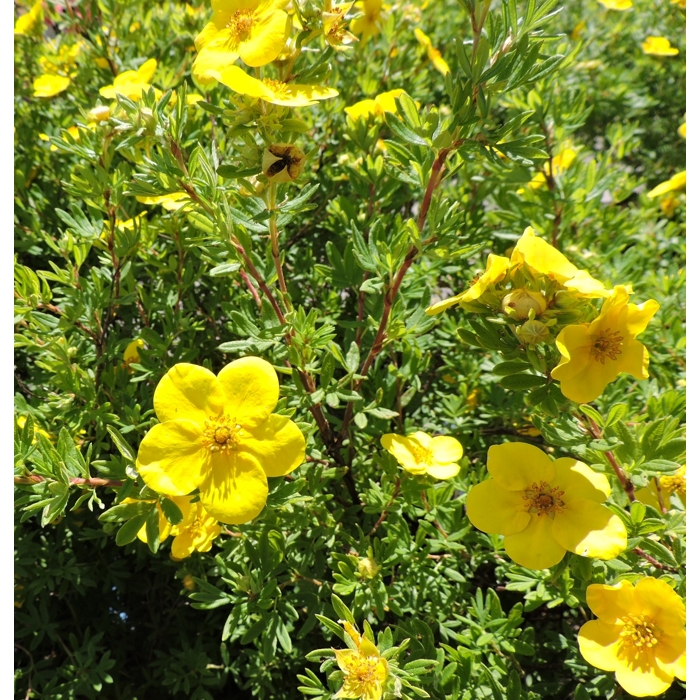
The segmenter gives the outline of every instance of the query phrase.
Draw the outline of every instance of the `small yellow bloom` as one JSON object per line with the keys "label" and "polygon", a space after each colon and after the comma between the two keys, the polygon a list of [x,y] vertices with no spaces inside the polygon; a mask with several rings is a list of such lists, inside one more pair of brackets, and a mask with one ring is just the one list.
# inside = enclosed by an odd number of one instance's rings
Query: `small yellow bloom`
{"label": "small yellow bloom", "polygon": [[71,82],[70,77],[53,74],[42,74],[33,81],[34,97],[48,98],[56,96],[68,88]]}
{"label": "small yellow bloom", "polygon": [[622,11],[630,9],[634,6],[632,0],[598,0],[599,3],[609,10]]}
{"label": "small yellow bloom", "polygon": [[531,569],[542,569],[557,565],[568,551],[590,558],[613,559],[626,548],[627,535],[623,522],[603,505],[611,491],[607,478],[572,458],[562,458],[552,461],[540,448],[524,443],[506,443],[488,448],[487,467],[492,478],[472,487],[466,499],[467,515],[474,526],[487,533],[504,535],[505,550],[516,563]]}
{"label": "small yellow bloom", "polygon": [[[129,70],[121,73],[115,77],[113,84],[100,88],[100,95],[108,99],[116,99],[116,94],[121,94],[132,100],[137,100],[141,98],[143,92],[149,90],[154,75],[157,67],[157,63],[156,59],[149,59],[142,64],[137,71]],[[156,88],[156,94],[161,93]]]}
{"label": "small yellow bloom", "polygon": [[43,26],[43,0],[37,0],[32,6],[29,11],[18,17],[14,26],[14,35],[28,35],[32,33]]}
{"label": "small yellow bloom", "polygon": [[674,56],[678,54],[679,50],[671,46],[669,40],[663,37],[649,36],[644,41],[642,45],[642,49],[645,54],[657,56]]}
{"label": "small yellow bloom", "polygon": [[544,240],[536,235],[532,227],[528,227],[518,241],[511,255],[512,269],[524,265],[533,273],[546,276],[562,285],[566,291],[574,292],[585,298],[595,298],[608,297],[611,293],[601,282],[593,278],[588,272],[578,269],[560,252]]}
{"label": "small yellow bloom", "polygon": [[[52,439],[51,435],[48,432],[37,426],[35,421],[34,426],[34,432],[35,436],[32,441],[32,444],[36,443],[36,435],[39,434],[50,440]],[[27,416],[19,416],[17,419],[17,424],[20,429],[23,429],[25,425],[27,420]]]}
{"label": "small yellow bloom", "polygon": [[139,338],[130,342],[127,346],[123,354],[123,363],[128,366],[133,363],[138,363],[140,359],[140,349],[144,347],[145,343],[143,339]]}
{"label": "small yellow bloom", "polygon": [[661,505],[668,511],[672,506],[670,500],[672,494],[676,493],[685,507],[686,503],[686,466],[684,465],[672,475],[664,475],[650,479],[648,486],[636,491],[636,496],[638,500],[659,510]]}
{"label": "small yellow bloom", "polygon": [[328,99],[338,95],[337,90],[325,86],[293,84],[267,78],[260,80],[249,75],[237,66],[230,66],[220,71],[209,70],[208,74],[237,93],[260,99],[267,102],[287,107],[298,107],[316,104],[318,100]]}
{"label": "small yellow bloom", "polygon": [[557,336],[556,343],[562,357],[560,362],[552,372],[552,377],[561,382],[561,391],[568,398],[579,403],[594,401],[603,391],[606,385],[613,381],[620,373],[628,373],[640,380],[648,378],[649,355],[645,346],[635,338],[645,330],[650,320],[659,308],[659,304],[653,300],[648,300],[641,306],[629,303],[629,289],[623,285],[616,285],[612,294],[604,303],[599,316],[591,323],[566,326]]}
{"label": "small yellow bloom", "polygon": [[345,16],[352,6],[352,2],[341,3],[334,6],[330,0],[326,0],[322,18],[323,31],[327,41],[330,46],[337,50],[342,51],[348,50],[353,42],[359,40],[356,36],[346,29]]}
{"label": "small yellow bloom", "polygon": [[189,557],[193,551],[207,552],[211,549],[213,541],[220,533],[222,529],[218,521],[206,511],[201,501],[191,504],[189,495],[182,497],[176,497],[172,499],[180,509],[183,514],[183,520],[178,524],[172,526],[171,533],[175,536],[171,546],[172,559],[179,560]]}
{"label": "small yellow bloom", "polygon": [[363,100],[351,106],[345,108],[344,110],[351,120],[355,121],[361,118],[369,119],[372,115],[382,119],[386,112],[397,113],[396,99],[402,94],[406,94],[403,89],[396,89],[387,92],[378,94],[375,98]]}
{"label": "small yellow bloom", "polygon": [[616,680],[625,691],[636,697],[656,696],[666,691],[675,679],[686,680],[686,634],[685,630],[686,612],[683,600],[666,582],[652,577],[644,577],[634,586],[626,579],[614,585],[593,584],[588,586],[586,593],[587,604],[599,619],[586,622],[579,631],[578,640],[581,653],[585,660],[596,668],[615,673]]}
{"label": "small yellow bloom", "polygon": [[287,4],[287,0],[212,0],[213,18],[195,38],[195,45],[198,51],[192,70],[195,78],[204,83],[211,82],[213,77],[209,74],[210,70],[221,71],[233,65],[239,57],[247,66],[259,67],[274,61],[283,50],[290,30],[290,19],[284,8]]}
{"label": "small yellow bloom", "polygon": [[457,462],[463,457],[463,448],[459,441],[449,436],[439,436],[433,437],[423,432],[419,431],[406,436],[395,434],[384,434],[381,438],[381,445],[394,456],[402,467],[411,474],[416,475],[427,474],[436,479],[448,479],[458,475],[460,468]]}
{"label": "small yellow bloom", "polygon": [[103,105],[99,105],[91,109],[88,113],[88,119],[90,122],[99,123],[105,121],[109,119],[111,115],[111,110],[109,106]]}
{"label": "small yellow bloom", "polygon": [[443,75],[451,71],[449,66],[443,58],[440,51],[433,47],[431,40],[424,32],[418,28],[414,28],[414,33],[420,45],[425,48],[429,59],[437,70]]}
{"label": "small yellow bloom", "polygon": [[[548,176],[558,177],[569,168],[575,159],[577,154],[576,150],[570,148],[566,148],[551,159],[551,165],[549,160],[544,163],[544,172],[538,172],[528,184],[526,188],[533,189],[537,189],[546,184]],[[522,188],[518,191],[518,195],[526,190]]]}
{"label": "small yellow bloom", "polygon": [[380,700],[383,694],[385,684],[389,676],[389,666],[387,660],[383,658],[375,645],[346,621],[342,621],[346,632],[353,642],[355,649],[334,650],[338,665],[345,677],[343,685],[333,698],[348,698],[364,700]]}
{"label": "small yellow bloom", "polygon": [[305,159],[304,153],[297,147],[291,144],[272,144],[264,150],[262,161],[262,166],[263,174],[268,177],[270,182],[289,182],[298,178],[301,173]]}
{"label": "small yellow bloom", "polygon": [[686,172],[685,170],[673,175],[670,180],[661,183],[651,190],[648,194],[649,198],[653,198],[673,191],[684,191],[686,187]]}
{"label": "small yellow bloom", "polygon": [[150,205],[162,205],[167,211],[176,211],[181,209],[191,202],[189,195],[185,192],[175,192],[170,194],[155,196],[137,196],[136,200],[142,203]]}
{"label": "small yellow bloom", "polygon": [[160,381],[154,394],[154,408],[160,423],[149,430],[139,446],[136,467],[146,484],[155,491],[170,496],[185,496],[198,487],[202,504],[210,515],[226,523],[242,524],[255,518],[266,504],[268,489],[267,478],[287,475],[305,460],[305,438],[299,429],[289,418],[271,413],[279,399],[279,383],[273,366],[261,358],[244,357],[228,364],[216,375],[204,367],[185,363],[175,364]]}
{"label": "small yellow bloom", "polygon": [[455,296],[443,300],[432,305],[426,309],[426,315],[435,315],[456,304],[463,302],[476,301],[492,286],[503,280],[508,272],[510,264],[510,260],[505,257],[489,253],[486,269],[484,273],[475,277],[471,284],[470,288]]}
{"label": "small yellow bloom", "polygon": [[363,12],[363,16],[356,18],[351,22],[350,29],[354,34],[362,36],[363,41],[379,33],[384,22],[384,18],[382,14],[383,5],[381,0],[360,0],[355,3],[355,8]]}

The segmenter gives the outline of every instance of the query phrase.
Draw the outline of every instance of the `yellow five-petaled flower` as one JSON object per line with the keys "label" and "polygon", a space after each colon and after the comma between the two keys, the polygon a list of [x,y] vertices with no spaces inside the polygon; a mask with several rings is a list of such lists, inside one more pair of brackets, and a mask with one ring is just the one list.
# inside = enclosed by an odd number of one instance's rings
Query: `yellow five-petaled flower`
{"label": "yellow five-petaled flower", "polygon": [[506,443],[489,447],[486,465],[492,478],[474,486],[469,492],[466,501],[467,515],[474,526],[487,533],[504,535],[505,551],[517,564],[533,569],[549,568],[560,562],[567,551],[591,558],[613,559],[626,548],[627,534],[622,520],[603,505],[611,491],[607,478],[572,458],[561,458],[553,461],[537,447],[524,443]]}
{"label": "yellow five-petaled flower", "polygon": [[337,663],[344,675],[344,683],[340,690],[335,694],[333,698],[346,698],[366,700],[380,700],[389,674],[389,666],[387,660],[382,657],[378,649],[365,635],[361,635],[348,621],[342,621],[344,629],[352,641],[355,649],[334,650]]}
{"label": "yellow five-petaled flower", "polygon": [[228,364],[216,375],[204,367],[183,363],[175,365],[160,381],[154,394],[154,409],[161,423],[151,429],[140,444],[136,466],[145,483],[156,492],[171,496],[184,496],[199,488],[202,505],[210,515],[225,523],[240,524],[254,519],[265,505],[268,492],[267,477],[283,476],[297,468],[305,458],[305,439],[300,430],[289,418],[271,413],[280,397],[277,375],[271,364],[257,357],[244,357]]}
{"label": "yellow five-petaled flower", "polygon": [[424,432],[418,431],[406,436],[395,434],[386,434],[381,437],[381,445],[394,456],[405,470],[414,475],[420,475],[427,474],[436,479],[447,479],[456,476],[460,469],[458,462],[463,456],[463,448],[459,441],[449,436],[440,436],[432,437]]}
{"label": "yellow five-petaled flower", "polygon": [[636,697],[655,696],[665,692],[676,678],[686,680],[686,657],[685,606],[681,598],[666,582],[650,577],[644,577],[634,586],[626,579],[615,585],[591,584],[586,591],[587,604],[599,619],[586,622],[579,632],[578,640],[581,653],[586,661],[597,668],[615,673],[615,678],[625,691]]}
{"label": "yellow five-petaled flower", "polygon": [[606,385],[613,381],[620,373],[629,373],[639,380],[648,378],[649,355],[644,345],[635,338],[644,331],[652,317],[660,307],[655,300],[648,300],[641,306],[629,303],[629,289],[623,285],[616,285],[612,295],[604,302],[599,316],[592,323],[571,325],[564,328],[557,337],[556,344],[562,356],[560,362],[551,373],[552,377],[560,382],[562,393],[568,398],[579,403],[593,401],[602,393]]}

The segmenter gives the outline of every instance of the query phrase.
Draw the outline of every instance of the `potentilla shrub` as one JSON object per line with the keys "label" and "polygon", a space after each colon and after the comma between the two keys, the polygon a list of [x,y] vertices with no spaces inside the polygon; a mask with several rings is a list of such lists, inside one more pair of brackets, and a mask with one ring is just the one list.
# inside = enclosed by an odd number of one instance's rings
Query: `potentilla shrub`
{"label": "potentilla shrub", "polygon": [[572,700],[685,695],[685,441],[684,436],[685,2],[514,0],[356,0],[193,0],[40,0],[15,6],[15,695],[22,698],[126,700],[261,698]]}

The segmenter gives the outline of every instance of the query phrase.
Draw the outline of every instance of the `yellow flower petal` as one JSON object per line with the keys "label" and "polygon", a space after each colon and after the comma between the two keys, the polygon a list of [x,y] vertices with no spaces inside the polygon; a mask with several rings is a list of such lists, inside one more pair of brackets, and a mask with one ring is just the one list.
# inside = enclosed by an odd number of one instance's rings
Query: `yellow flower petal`
{"label": "yellow flower petal", "polygon": [[195,550],[194,537],[193,531],[186,529],[174,537],[171,547],[171,552],[173,557],[178,560],[184,559],[190,556]]}
{"label": "yellow flower petal", "polygon": [[352,121],[356,121],[361,118],[368,119],[370,116],[382,114],[381,108],[379,108],[375,99],[366,99],[355,104],[344,108],[345,113],[349,116]]}
{"label": "yellow flower petal", "polygon": [[296,424],[287,417],[278,415],[271,415],[268,419],[258,426],[241,432],[240,445],[240,451],[249,453],[259,462],[267,477],[277,477],[286,475],[295,469],[304,461],[306,445],[304,436]]}
{"label": "yellow flower petal", "polygon": [[57,95],[67,89],[71,82],[71,78],[63,76],[48,74],[43,74],[34,80],[33,85],[34,93],[32,94],[36,97],[50,98]]}
{"label": "yellow flower petal", "polygon": [[649,36],[644,41],[642,45],[642,49],[645,54],[657,56],[674,56],[678,54],[679,50],[671,46],[669,40],[663,37],[655,36]]}
{"label": "yellow flower petal", "polygon": [[672,176],[672,178],[666,181],[661,183],[650,191],[648,194],[649,198],[653,198],[677,190],[685,190],[686,186],[686,171],[684,170]]}
{"label": "yellow flower petal", "polygon": [[285,11],[277,10],[262,18],[253,25],[249,39],[241,43],[239,47],[241,60],[246,64],[252,67],[263,66],[275,60],[283,50],[290,30],[289,17]]}
{"label": "yellow flower petal", "polygon": [[160,204],[167,210],[172,211],[176,211],[184,207],[189,204],[191,200],[189,196],[186,192],[176,192],[163,195],[155,196],[137,196],[135,199],[141,203],[152,205]]}
{"label": "yellow flower petal", "polygon": [[649,654],[646,659],[642,654],[638,657],[629,656],[627,663],[618,665],[615,675],[617,682],[631,695],[638,697],[645,697],[659,695],[667,690],[673,682],[673,678],[659,668],[653,655]]}
{"label": "yellow flower petal", "polygon": [[259,425],[268,419],[279,400],[279,383],[275,369],[270,363],[258,357],[249,356],[238,359],[226,365],[219,373],[217,377],[224,393],[225,401],[224,412],[229,415],[233,422],[240,424],[247,428]]}
{"label": "yellow flower petal", "polygon": [[161,423],[150,429],[140,444],[136,464],[137,469],[147,485],[155,491],[167,495],[178,496],[190,493],[203,482],[208,468],[209,454],[204,448],[202,430],[198,424],[189,420],[177,419]]}
{"label": "yellow flower petal", "polygon": [[562,284],[575,277],[579,271],[563,254],[540,237],[536,236],[532,227],[528,227],[518,241],[511,256],[511,262],[515,265],[527,264],[533,270],[538,273],[549,277]]}
{"label": "yellow flower petal", "polygon": [[633,4],[632,0],[598,0],[599,3],[609,10],[622,11],[633,8]]}
{"label": "yellow flower petal", "polygon": [[433,478],[440,480],[444,480],[452,478],[458,475],[461,467],[455,463],[451,464],[435,464],[426,466],[426,473]]}
{"label": "yellow flower petal", "polygon": [[528,526],[532,517],[525,509],[525,503],[522,492],[505,489],[493,479],[489,479],[472,487],[467,495],[466,504],[467,516],[476,528],[490,534],[512,535],[522,531]]}
{"label": "yellow flower petal", "polygon": [[627,546],[627,533],[622,520],[603,505],[584,498],[574,498],[568,501],[564,495],[566,505],[562,512],[556,514],[552,528],[553,535],[559,544],[578,555],[607,560],[617,557]]}
{"label": "yellow flower petal", "polygon": [[203,426],[205,421],[221,414],[224,408],[226,398],[223,388],[213,373],[203,367],[187,363],[178,363],[172,367],[160,381],[154,393],[154,408],[160,421],[163,422],[178,418],[190,420]]}
{"label": "yellow flower petal", "polygon": [[376,104],[378,105],[382,112],[387,112],[396,113],[397,111],[396,101],[401,94],[406,94],[406,91],[402,89],[395,89],[390,91],[378,94],[375,99]]}
{"label": "yellow flower petal", "polygon": [[553,483],[569,497],[574,493],[576,498],[584,498],[599,503],[603,503],[611,493],[611,488],[607,477],[603,474],[595,472],[587,465],[571,458],[560,458],[554,461],[555,474]]}
{"label": "yellow flower petal", "polygon": [[554,463],[543,451],[530,444],[517,442],[494,445],[489,448],[487,458],[487,467],[489,472],[500,486],[511,491],[524,491],[533,483],[538,483],[542,481],[549,483],[553,480],[555,473]]}
{"label": "yellow flower petal", "polygon": [[463,455],[463,449],[461,443],[455,438],[448,436],[435,436],[431,441],[429,445],[433,456],[437,462],[448,464],[459,461]]}
{"label": "yellow flower petal", "polygon": [[639,611],[634,593],[634,586],[627,580],[623,580],[615,585],[592,584],[587,587],[586,594],[586,602],[594,614],[604,622],[610,624],[620,623],[624,617],[631,613],[638,613]]}
{"label": "yellow flower petal", "polygon": [[532,569],[541,569],[553,566],[560,562],[567,551],[555,539],[552,533],[552,519],[545,515],[533,516],[527,527],[519,533],[505,537],[504,542],[505,551],[513,561],[522,566]]}
{"label": "yellow flower petal", "polygon": [[686,622],[686,611],[682,599],[665,581],[646,576],[638,582],[635,588],[635,598],[640,611],[654,620],[666,635],[677,634],[683,630]]}
{"label": "yellow flower petal", "polygon": [[222,522],[230,524],[243,524],[255,518],[264,508],[268,493],[267,479],[262,468],[254,458],[244,452],[234,452],[228,456],[221,453],[212,455],[210,472],[200,489],[201,500],[207,512]]}
{"label": "yellow flower petal", "polygon": [[622,625],[609,624],[600,620],[593,620],[585,623],[581,628],[578,635],[579,648],[584,659],[590,664],[605,671],[615,671],[618,665],[618,646]]}
{"label": "yellow flower petal", "polygon": [[404,468],[411,470],[418,470],[419,467],[416,461],[412,447],[413,443],[409,438],[396,434],[385,434],[380,438],[381,445],[391,453]]}
{"label": "yellow flower petal", "polygon": [[32,6],[29,11],[18,17],[14,26],[14,35],[27,35],[40,28],[43,22],[43,0],[37,0]]}
{"label": "yellow flower petal", "polygon": [[674,637],[662,637],[655,651],[657,664],[661,671],[670,676],[674,676],[682,681],[686,681],[686,635],[684,630]]}
{"label": "yellow flower petal", "polygon": [[137,82],[150,83],[154,76],[157,66],[157,59],[151,58],[143,63],[136,72]]}

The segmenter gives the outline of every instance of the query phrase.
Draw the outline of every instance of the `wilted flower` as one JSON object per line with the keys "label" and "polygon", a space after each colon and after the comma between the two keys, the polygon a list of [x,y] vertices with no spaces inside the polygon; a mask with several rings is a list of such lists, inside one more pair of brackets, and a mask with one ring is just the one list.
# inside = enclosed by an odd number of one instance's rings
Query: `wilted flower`
{"label": "wilted flower", "polygon": [[291,144],[272,144],[265,149],[262,160],[262,166],[263,174],[268,178],[270,182],[288,182],[297,179],[301,173],[305,158],[303,152],[297,147]]}
{"label": "wilted flower", "polygon": [[[551,164],[548,159],[544,165],[544,172],[538,172],[526,186],[530,189],[537,189],[545,185],[548,177],[557,177],[567,170],[576,158],[577,152],[571,148],[566,148],[551,159]],[[519,194],[525,191],[523,187],[517,192]]]}
{"label": "wilted flower", "polygon": [[170,549],[173,559],[180,560],[190,556],[195,551],[206,552],[211,549],[213,541],[220,533],[222,529],[217,519],[211,516],[205,509],[201,501],[192,504],[189,496],[177,497],[172,498],[183,514],[182,522],[172,526],[171,534],[175,536]]}
{"label": "wilted flower", "polygon": [[322,15],[323,32],[329,44],[337,50],[343,51],[347,50],[352,43],[358,40],[356,36],[346,29],[345,16],[352,6],[352,2],[341,3],[337,5],[332,4],[331,0],[325,0],[325,6]]}

